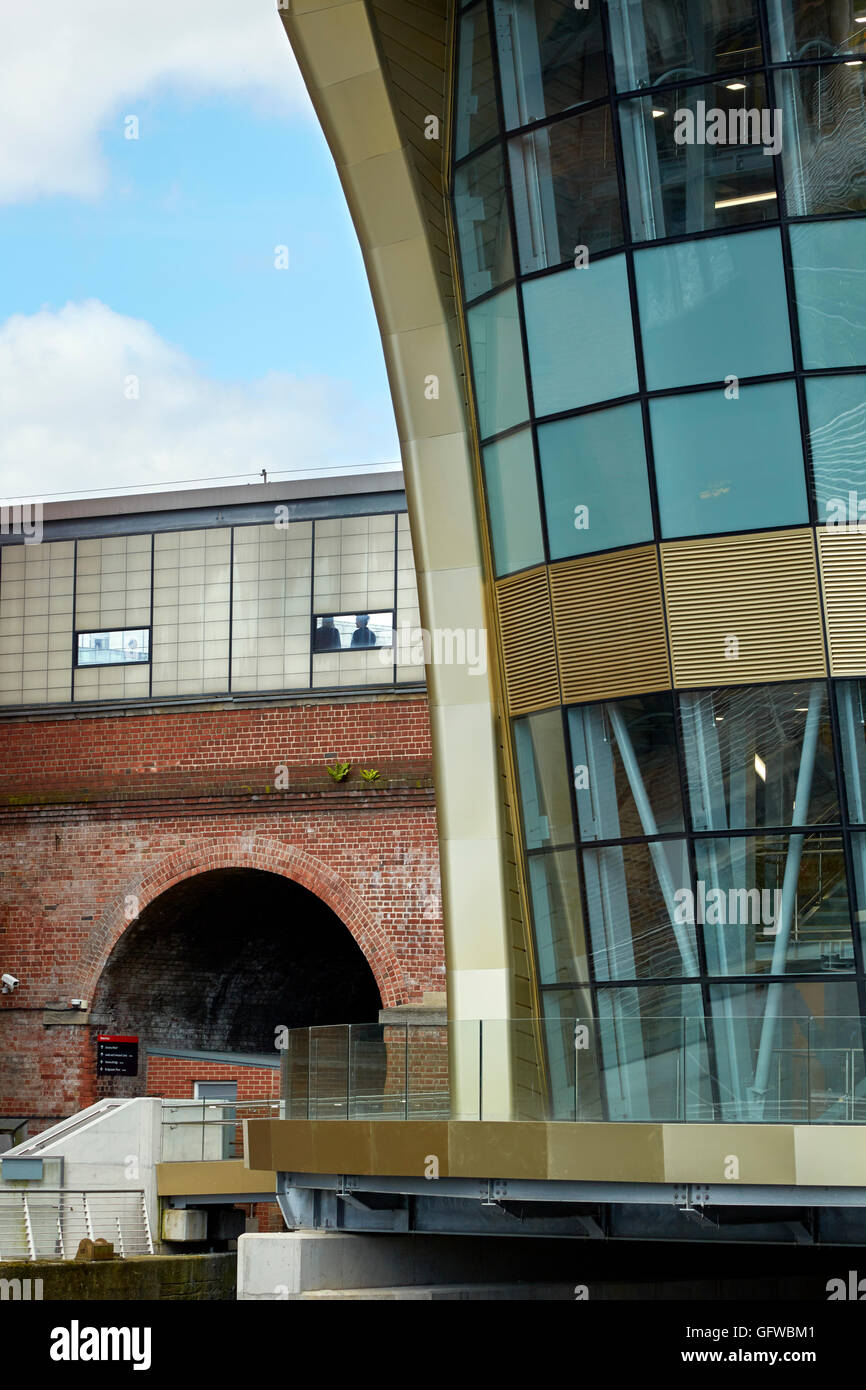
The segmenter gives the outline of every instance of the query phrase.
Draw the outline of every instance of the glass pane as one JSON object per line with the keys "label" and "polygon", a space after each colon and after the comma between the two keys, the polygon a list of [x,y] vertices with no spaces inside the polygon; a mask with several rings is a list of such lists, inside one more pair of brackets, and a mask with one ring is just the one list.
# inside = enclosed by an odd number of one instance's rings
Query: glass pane
{"label": "glass pane", "polygon": [[531,435],[527,429],[486,447],[482,453],[496,573],[502,575],[543,562],[544,554],[536,474]]}
{"label": "glass pane", "polygon": [[580,269],[571,269],[523,284],[528,346],[536,414],[541,416],[635,393],[638,389],[631,315],[625,258],[615,255]]}
{"label": "glass pane", "polygon": [[147,663],[150,659],[150,630],[138,629],[86,632],[78,632],[77,637],[77,666],[124,665],[142,662]]}
{"label": "glass pane", "polygon": [[728,399],[722,390],[652,400],[650,409],[662,536],[667,537],[786,526],[808,521],[805,475],[794,383],[785,382],[741,388],[738,399]]}
{"label": "glass pane", "polygon": [[861,950],[866,950],[866,834],[854,831],[851,835],[851,849],[856,907],[854,918]]}
{"label": "glass pane", "polygon": [[848,819],[850,823],[861,825],[866,824],[866,730],[864,726],[864,708],[866,704],[866,681],[846,681],[836,683],[835,687],[846,792]]}
{"label": "glass pane", "polygon": [[573,849],[549,854],[533,854],[528,859],[529,878],[540,979],[543,984],[583,981],[587,980],[587,967],[580,888],[576,857]]}
{"label": "glass pane", "polygon": [[618,91],[631,90],[685,76],[699,76],[716,72],[737,72],[762,63],[762,49],[754,0],[610,0],[609,6],[612,42]]}
{"label": "glass pane", "polygon": [[454,207],[466,299],[470,300],[495,288],[514,276],[501,149],[497,146],[457,169],[454,178]]}
{"label": "glass pane", "polygon": [[647,844],[584,850],[582,859],[595,977],[601,980],[695,975],[699,974],[693,923],[680,922],[682,894],[691,884],[685,840],[655,841]]}
{"label": "glass pane", "polygon": [[578,104],[602,97],[607,90],[604,51],[599,5],[593,4],[578,9],[571,0],[495,0],[494,6],[506,128],[513,129]]}
{"label": "glass pane", "polygon": [[649,1120],[673,1122],[705,1117],[709,1101],[708,1071],[700,989],[695,984],[598,990],[597,997],[605,1100],[608,1120]]}
{"label": "glass pane", "polygon": [[693,829],[704,831],[832,823],[840,820],[826,682],[734,687],[681,694],[679,702]]}
{"label": "glass pane", "polygon": [[866,271],[864,267],[864,247],[866,243],[866,221],[858,218],[830,222],[792,225],[790,233],[803,360],[805,369],[844,366],[866,366]]}
{"label": "glass pane", "polygon": [[529,272],[575,260],[582,246],[590,255],[621,244],[623,239],[615,155],[610,108],[606,106],[566,121],[558,122],[512,142],[509,147],[512,187],[521,271]]}
{"label": "glass pane", "polygon": [[745,377],[793,370],[789,322],[780,235],[776,228],[643,250],[635,256],[635,270],[648,389],[653,390],[723,380],[731,374]]}
{"label": "glass pane", "polygon": [[809,446],[818,518],[830,525],[859,528],[861,533],[866,532],[866,375],[807,378],[806,393],[809,422]]}
{"label": "glass pane", "polygon": [[577,1119],[597,1122],[604,1119],[598,1074],[599,1034],[593,1015],[591,996],[585,989],[544,989],[542,993],[545,1039],[551,1091],[551,1119]]}
{"label": "glass pane", "polygon": [[607,704],[589,705],[571,709],[568,716],[575,795],[580,837],[584,841],[628,838],[683,830],[683,817],[673,709],[669,694],[635,697]]}
{"label": "glass pane", "polygon": [[856,984],[829,979],[821,982],[743,984],[714,987],[710,992],[713,1017],[722,1120],[818,1123],[853,1118],[857,1092],[863,1090],[863,1049]]}
{"label": "glass pane", "polygon": [[528,409],[516,294],[513,288],[484,301],[468,311],[468,324],[480,431],[483,438],[501,432],[525,420],[528,414]]}
{"label": "glass pane", "polygon": [[656,97],[637,98],[620,104],[625,171],[633,239],[648,240],[777,219],[778,214],[773,161],[765,152],[777,153],[776,139],[782,139],[767,108],[764,77],[756,75],[735,84],[733,91],[722,83],[679,88]]}
{"label": "glass pane", "polygon": [[464,14],[460,22],[457,67],[455,158],[459,159],[490,139],[497,133],[498,128],[492,58],[486,5],[482,3]]}
{"label": "glass pane", "polygon": [[851,919],[841,835],[812,832],[804,835],[700,839],[695,844],[697,883],[694,896],[681,899],[680,915],[685,923],[702,925],[709,973],[735,975],[768,973],[775,976],[801,973],[854,971]]}
{"label": "glass pane", "polygon": [[525,843],[529,850],[572,843],[574,839],[567,757],[560,710],[554,710],[528,716],[514,722],[515,748],[520,785]]}
{"label": "glass pane", "polygon": [[371,649],[392,649],[394,640],[394,613],[392,609],[384,612],[338,614],[314,617],[312,628],[312,649],[314,653],[344,650]]}
{"label": "glass pane", "polygon": [[538,438],[551,560],[653,539],[653,529],[641,409],[635,402],[612,410],[596,411],[540,427]]}
{"label": "glass pane", "polygon": [[809,58],[817,59],[847,54],[866,57],[866,10],[861,0],[776,0],[768,7],[772,54],[775,61],[794,61]]}
{"label": "glass pane", "polygon": [[837,64],[793,70],[777,74],[785,131],[797,132],[795,138],[786,139],[782,148],[785,196],[790,217],[847,211],[863,211],[866,205],[866,66],[860,60],[856,66]]}

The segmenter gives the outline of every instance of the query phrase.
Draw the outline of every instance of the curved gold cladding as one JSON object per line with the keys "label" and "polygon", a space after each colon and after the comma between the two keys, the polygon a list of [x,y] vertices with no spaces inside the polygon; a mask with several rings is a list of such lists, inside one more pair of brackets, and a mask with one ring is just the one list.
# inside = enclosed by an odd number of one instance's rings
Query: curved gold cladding
{"label": "curved gold cladding", "polygon": [[810,529],[663,543],[660,551],[675,683],[679,688],[771,682],[826,675],[826,666],[814,538]]}
{"label": "curved gold cladding", "polygon": [[559,705],[561,700],[547,569],[541,567],[502,579],[495,586],[497,614],[509,713],[514,716]]}
{"label": "curved gold cladding", "polygon": [[828,639],[830,671],[833,676],[863,676],[866,672],[866,535],[840,528],[818,530],[818,548]]}
{"label": "curved gold cladding", "polygon": [[616,697],[671,688],[671,680],[656,546],[645,547],[567,561],[549,568],[555,634],[564,702],[568,703]]}

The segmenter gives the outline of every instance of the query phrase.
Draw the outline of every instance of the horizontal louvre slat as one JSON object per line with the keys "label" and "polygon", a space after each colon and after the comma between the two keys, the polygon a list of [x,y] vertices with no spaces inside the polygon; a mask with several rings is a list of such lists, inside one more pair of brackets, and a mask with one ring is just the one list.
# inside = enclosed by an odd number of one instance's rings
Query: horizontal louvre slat
{"label": "horizontal louvre slat", "polygon": [[559,705],[560,697],[547,571],[541,568],[503,579],[496,584],[496,599],[509,712],[512,716]]}
{"label": "horizontal louvre slat", "polygon": [[866,676],[866,535],[831,527],[818,530],[818,544],[827,628],[831,674],[838,676]]}
{"label": "horizontal louvre slat", "polygon": [[826,675],[826,668],[813,534],[810,529],[663,543],[661,548],[663,581],[676,686],[680,688],[765,682]]}
{"label": "horizontal louvre slat", "polygon": [[609,698],[670,688],[671,684],[661,598],[661,590],[655,546],[574,560],[550,567],[550,578],[556,640],[564,701],[569,702]]}

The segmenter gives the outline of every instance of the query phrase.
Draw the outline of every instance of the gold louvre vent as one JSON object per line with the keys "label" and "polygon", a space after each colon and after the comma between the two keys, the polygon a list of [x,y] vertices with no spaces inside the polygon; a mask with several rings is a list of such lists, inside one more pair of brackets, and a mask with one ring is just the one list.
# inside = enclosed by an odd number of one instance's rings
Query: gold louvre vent
{"label": "gold louvre vent", "polygon": [[570,561],[551,567],[550,574],[555,632],[564,702],[616,697],[671,688],[657,555],[654,545]]}
{"label": "gold louvre vent", "polygon": [[675,681],[678,687],[744,684],[823,676],[826,669],[813,531],[805,529],[664,543],[661,548],[663,577]]}
{"label": "gold louvre vent", "polygon": [[509,714],[513,716],[559,705],[560,697],[547,571],[542,567],[503,579],[496,584],[496,601]]}
{"label": "gold louvre vent", "polygon": [[818,545],[827,629],[831,674],[835,676],[861,676],[866,674],[866,534],[831,527],[818,531]]}

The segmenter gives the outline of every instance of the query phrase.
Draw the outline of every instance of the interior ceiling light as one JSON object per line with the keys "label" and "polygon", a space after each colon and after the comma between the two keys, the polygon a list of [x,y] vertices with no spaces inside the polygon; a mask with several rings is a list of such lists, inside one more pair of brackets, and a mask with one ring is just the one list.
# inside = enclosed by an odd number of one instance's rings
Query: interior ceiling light
{"label": "interior ceiling light", "polygon": [[777,193],[774,191],[765,191],[765,192],[748,195],[744,195],[716,200],[714,204],[715,209],[719,209],[744,205],[772,200],[777,198]]}
{"label": "interior ceiling light", "polygon": [[746,82],[737,80],[725,84],[726,89],[730,91],[742,91],[746,90]]}
{"label": "interior ceiling light", "polygon": [[766,766],[762,759],[756,754],[754,760],[754,765],[757,775],[766,783]]}
{"label": "interior ceiling light", "polygon": [[666,110],[662,108],[654,107],[652,110],[652,115],[654,119],[656,119],[664,116],[667,114]]}

